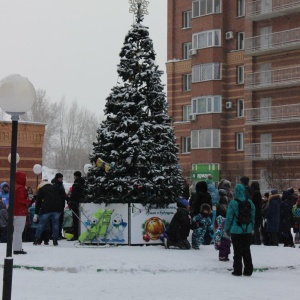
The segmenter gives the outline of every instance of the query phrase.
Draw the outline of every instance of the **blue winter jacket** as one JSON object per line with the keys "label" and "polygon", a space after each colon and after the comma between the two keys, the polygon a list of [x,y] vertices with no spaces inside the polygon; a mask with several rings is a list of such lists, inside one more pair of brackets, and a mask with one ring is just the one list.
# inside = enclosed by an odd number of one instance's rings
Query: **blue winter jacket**
{"label": "blue winter jacket", "polygon": [[7,182],[2,182],[0,186],[1,190],[0,191],[0,199],[1,201],[4,197],[5,201],[5,205],[8,206],[9,204],[9,190],[8,188],[8,192],[6,192],[3,190],[3,186],[6,185],[8,185]]}
{"label": "blue winter jacket", "polygon": [[219,202],[219,192],[217,188],[216,188],[214,184],[211,180],[208,180],[206,181],[208,189],[208,193],[211,195],[212,201],[212,206],[217,206],[217,205]]}
{"label": "blue winter jacket", "polygon": [[[238,209],[238,203],[236,200],[232,200],[229,204],[227,210],[225,227],[225,231],[230,233],[231,234],[240,234],[251,233],[254,227],[255,221],[255,207],[252,201],[248,200],[250,202],[251,206],[251,223],[247,225],[245,224],[241,225],[240,227],[237,223]],[[242,200],[240,201],[244,201],[246,200]]]}

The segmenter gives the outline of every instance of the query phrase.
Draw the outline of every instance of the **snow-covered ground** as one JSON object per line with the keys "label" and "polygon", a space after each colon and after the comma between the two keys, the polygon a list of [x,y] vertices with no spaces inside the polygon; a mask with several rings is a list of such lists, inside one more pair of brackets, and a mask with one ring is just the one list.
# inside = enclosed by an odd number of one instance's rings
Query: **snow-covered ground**
{"label": "snow-covered ground", "polygon": [[[252,277],[236,277],[231,275],[232,261],[232,253],[229,262],[218,262],[218,253],[213,246],[201,246],[201,250],[167,250],[162,246],[108,246],[79,248],[72,242],[62,240],[57,247],[50,245],[35,246],[30,243],[23,243],[24,250],[28,251],[28,255],[14,255],[14,265],[22,268],[14,268],[13,275],[13,285],[12,300],[37,300],[53,299],[57,300],[106,299],[114,300],[125,299],[151,300],[156,299],[251,299],[298,299],[299,295],[300,261],[300,248],[292,248],[257,246],[251,247],[255,271]],[[0,257],[5,258],[6,244],[0,244]]]}

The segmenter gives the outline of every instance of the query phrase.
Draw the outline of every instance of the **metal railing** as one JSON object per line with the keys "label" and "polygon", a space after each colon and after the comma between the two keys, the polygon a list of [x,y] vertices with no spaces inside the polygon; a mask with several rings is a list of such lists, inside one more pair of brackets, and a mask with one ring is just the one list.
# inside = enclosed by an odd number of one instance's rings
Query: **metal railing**
{"label": "metal railing", "polygon": [[259,0],[255,1],[249,0],[248,1],[246,5],[246,17],[255,21],[257,20],[261,20],[265,18],[270,18],[275,17],[286,14],[292,12],[296,12],[300,10],[300,1],[298,0]]}
{"label": "metal railing", "polygon": [[285,159],[294,158],[300,159],[300,141],[288,141],[284,142],[261,143],[245,144],[244,148],[245,158],[252,160],[266,160],[272,158],[272,156],[277,155]]}
{"label": "metal railing", "polygon": [[246,74],[245,79],[245,88],[249,90],[260,90],[272,88],[272,89],[277,88],[293,86],[300,84],[300,66],[294,66],[294,67],[279,69],[269,70],[260,72],[250,73]]}
{"label": "metal railing", "polygon": [[282,123],[286,123],[291,122],[300,121],[300,103],[298,104],[294,104],[278,106],[264,107],[257,108],[245,109],[246,124],[251,125],[259,124]]}
{"label": "metal railing", "polygon": [[245,39],[245,50],[246,54],[252,55],[256,55],[262,53],[268,52],[269,53],[279,51],[283,49],[295,49],[300,47],[300,28],[296,28],[294,29],[273,33],[252,37]]}

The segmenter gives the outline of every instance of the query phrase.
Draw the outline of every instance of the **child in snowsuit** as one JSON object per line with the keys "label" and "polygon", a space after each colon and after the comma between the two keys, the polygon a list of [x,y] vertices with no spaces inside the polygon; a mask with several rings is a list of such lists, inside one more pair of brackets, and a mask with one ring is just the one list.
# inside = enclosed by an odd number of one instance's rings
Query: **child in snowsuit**
{"label": "child in snowsuit", "polygon": [[192,247],[195,249],[200,249],[200,246],[203,242],[206,231],[208,231],[213,234],[213,230],[211,222],[211,210],[210,205],[206,204],[202,204],[200,208],[200,212],[198,215],[194,216],[192,220],[193,224],[192,228],[194,228],[192,235]]}
{"label": "child in snowsuit", "polygon": [[216,250],[219,250],[219,260],[222,261],[229,261],[228,254],[229,256],[230,252],[231,241],[225,231],[225,226],[226,218],[225,218],[220,215],[216,218],[216,222],[217,227],[215,231],[215,241],[214,245]]}

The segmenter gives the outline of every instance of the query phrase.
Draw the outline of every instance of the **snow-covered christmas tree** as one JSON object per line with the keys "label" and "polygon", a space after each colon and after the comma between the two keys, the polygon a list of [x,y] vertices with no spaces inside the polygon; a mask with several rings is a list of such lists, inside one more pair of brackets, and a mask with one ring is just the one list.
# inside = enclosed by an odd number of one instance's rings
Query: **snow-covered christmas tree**
{"label": "snow-covered christmas tree", "polygon": [[132,1],[136,4],[136,23],[132,25],[126,37],[120,53],[121,58],[117,71],[122,82],[116,85],[108,97],[105,110],[106,120],[102,122],[97,132],[97,140],[94,144],[93,153],[90,158],[93,166],[89,171],[87,177],[87,201],[98,203],[139,203],[159,207],[163,207],[175,201],[180,197],[183,187],[183,179],[179,169],[177,156],[178,148],[175,141],[175,137],[170,118],[167,114],[167,104],[163,86],[160,79],[163,72],[159,70],[155,62],[155,52],[153,48],[153,43],[149,36],[148,27],[142,25],[143,20],[142,1]]}

